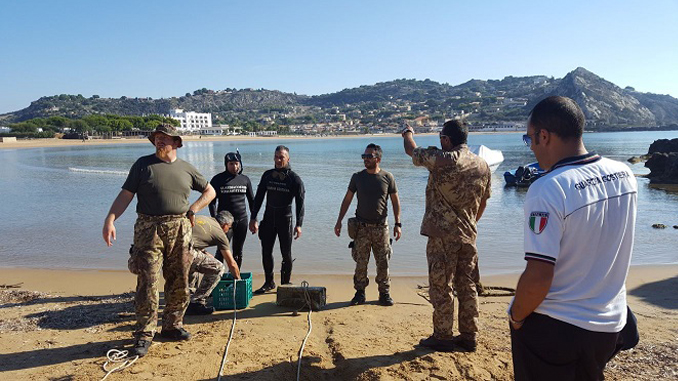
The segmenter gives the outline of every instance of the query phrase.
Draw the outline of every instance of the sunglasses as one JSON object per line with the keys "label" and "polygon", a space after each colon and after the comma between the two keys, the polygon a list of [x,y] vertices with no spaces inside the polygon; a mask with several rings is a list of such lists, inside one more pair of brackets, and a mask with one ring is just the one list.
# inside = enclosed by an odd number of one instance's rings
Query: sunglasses
{"label": "sunglasses", "polygon": [[[522,138],[525,145],[529,147],[531,146],[533,140],[533,136],[536,136],[536,133],[532,135],[528,134],[526,134],[522,135]],[[537,138],[537,143],[539,143],[539,142]]]}
{"label": "sunglasses", "polygon": [[363,159],[371,159],[376,158],[378,157],[374,154],[362,154],[361,157]]}

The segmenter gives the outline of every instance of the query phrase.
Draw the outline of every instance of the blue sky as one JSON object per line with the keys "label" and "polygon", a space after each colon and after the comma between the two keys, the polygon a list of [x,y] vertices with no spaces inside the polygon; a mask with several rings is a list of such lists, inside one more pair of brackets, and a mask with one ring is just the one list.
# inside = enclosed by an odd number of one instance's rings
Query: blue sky
{"label": "blue sky", "polygon": [[577,67],[583,67],[620,86],[678,97],[678,0],[633,1],[449,1],[227,1],[67,1],[4,1],[0,8],[0,113],[22,109],[41,96],[69,94],[163,98],[182,95],[200,88],[263,88],[314,95],[401,78],[429,79],[454,85],[473,79],[500,79],[506,76],[548,75],[560,78]]}

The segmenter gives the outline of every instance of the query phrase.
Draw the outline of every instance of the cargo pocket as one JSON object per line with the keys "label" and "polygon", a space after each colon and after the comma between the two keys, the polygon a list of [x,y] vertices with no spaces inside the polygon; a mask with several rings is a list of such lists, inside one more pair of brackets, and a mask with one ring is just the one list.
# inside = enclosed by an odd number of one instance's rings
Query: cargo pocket
{"label": "cargo pocket", "polygon": [[128,263],[128,269],[132,274],[139,275],[139,272],[137,260],[137,256],[135,248],[133,244],[132,244],[129,250],[130,258],[129,256]]}
{"label": "cargo pocket", "polygon": [[358,226],[358,222],[357,218],[353,217],[348,219],[347,225],[347,229],[349,238],[353,240],[356,238],[357,234]]}

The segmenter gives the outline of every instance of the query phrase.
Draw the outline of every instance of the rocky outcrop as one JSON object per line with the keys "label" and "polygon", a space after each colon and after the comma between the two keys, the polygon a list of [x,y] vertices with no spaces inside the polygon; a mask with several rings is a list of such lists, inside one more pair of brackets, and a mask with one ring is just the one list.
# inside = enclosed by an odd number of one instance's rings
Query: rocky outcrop
{"label": "rocky outcrop", "polygon": [[596,125],[605,126],[617,126],[638,127],[657,126],[657,121],[651,110],[646,107],[627,91],[585,69],[580,67],[566,75],[550,95],[561,95],[570,97],[578,103],[584,112],[587,122],[587,128],[594,129]]}
{"label": "rocky outcrop", "polygon": [[648,176],[651,184],[678,184],[678,139],[661,139],[652,143],[648,152],[649,157],[644,166],[649,168],[651,172]]}

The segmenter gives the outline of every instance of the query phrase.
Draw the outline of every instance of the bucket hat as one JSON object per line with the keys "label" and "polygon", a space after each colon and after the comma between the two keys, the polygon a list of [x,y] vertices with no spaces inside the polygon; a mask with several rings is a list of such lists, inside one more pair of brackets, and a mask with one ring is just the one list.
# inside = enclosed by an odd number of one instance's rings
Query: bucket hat
{"label": "bucket hat", "polygon": [[182,140],[181,136],[175,127],[170,124],[164,123],[166,124],[159,124],[156,128],[148,137],[152,144],[155,145],[155,135],[158,133],[162,133],[168,136],[174,137],[178,139],[179,144],[178,144],[177,148],[182,147]]}

